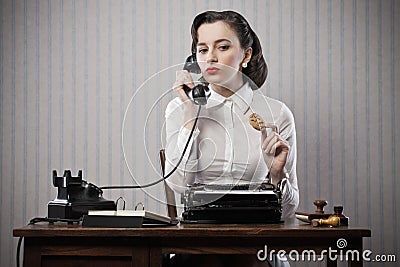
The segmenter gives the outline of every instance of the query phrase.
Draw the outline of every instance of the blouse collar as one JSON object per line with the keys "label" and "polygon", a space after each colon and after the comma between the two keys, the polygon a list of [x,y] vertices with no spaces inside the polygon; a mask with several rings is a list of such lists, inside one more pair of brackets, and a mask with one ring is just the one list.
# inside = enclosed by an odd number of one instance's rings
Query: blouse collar
{"label": "blouse collar", "polygon": [[234,94],[228,97],[227,98],[219,94],[212,89],[212,86],[210,86],[211,90],[211,94],[207,101],[206,108],[211,108],[219,105],[225,102],[226,101],[231,101],[238,106],[243,113],[244,114],[246,113],[252,101],[253,97],[253,91],[248,83],[246,82],[242,87],[237,90]]}

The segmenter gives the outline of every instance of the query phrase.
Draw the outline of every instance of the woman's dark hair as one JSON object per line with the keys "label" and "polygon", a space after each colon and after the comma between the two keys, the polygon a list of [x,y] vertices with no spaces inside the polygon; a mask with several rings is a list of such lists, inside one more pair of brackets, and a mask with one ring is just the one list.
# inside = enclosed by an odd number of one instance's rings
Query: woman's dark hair
{"label": "woman's dark hair", "polygon": [[252,56],[246,68],[242,68],[242,73],[251,80],[250,85],[254,91],[259,88],[264,84],[267,77],[268,71],[267,65],[264,59],[260,42],[257,36],[251,28],[249,24],[243,16],[236,12],[232,11],[224,11],[220,12],[214,11],[207,11],[196,16],[191,27],[192,43],[192,54],[196,54],[198,41],[198,29],[203,24],[208,24],[220,21],[226,22],[237,35],[242,48],[245,49],[252,47]]}

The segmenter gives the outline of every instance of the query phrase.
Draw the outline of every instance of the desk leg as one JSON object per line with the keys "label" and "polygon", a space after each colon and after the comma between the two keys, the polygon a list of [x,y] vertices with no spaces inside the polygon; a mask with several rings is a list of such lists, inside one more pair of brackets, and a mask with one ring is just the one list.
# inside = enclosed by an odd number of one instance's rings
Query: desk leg
{"label": "desk leg", "polygon": [[350,260],[348,263],[348,266],[351,267],[362,267],[363,265],[362,252],[363,254],[363,247],[362,238],[358,238],[360,239],[355,239],[355,240],[351,242],[353,242],[355,246],[355,249],[359,251],[359,261],[354,260]]}
{"label": "desk leg", "polygon": [[149,262],[150,260],[149,265],[151,267],[162,267],[162,249],[158,247],[151,247],[150,249]]}
{"label": "desk leg", "polygon": [[327,259],[327,267],[337,267],[337,261],[335,260],[330,260],[328,256]]}
{"label": "desk leg", "polygon": [[361,267],[363,266],[363,262],[361,261],[350,261],[348,265],[350,267]]}
{"label": "desk leg", "polygon": [[41,258],[41,246],[37,244],[36,243],[34,238],[26,238],[25,236],[24,240],[24,244],[23,248],[24,250],[23,255],[24,253],[23,262],[23,266],[29,266],[38,267],[42,266]]}
{"label": "desk leg", "polygon": [[[349,267],[361,267],[363,266],[363,262],[361,261],[349,261],[348,264]],[[327,259],[327,267],[337,267],[337,261],[333,261],[329,259]]]}
{"label": "desk leg", "polygon": [[131,266],[149,266],[149,251],[148,247],[134,247],[132,250],[132,263],[134,263],[135,264]]}

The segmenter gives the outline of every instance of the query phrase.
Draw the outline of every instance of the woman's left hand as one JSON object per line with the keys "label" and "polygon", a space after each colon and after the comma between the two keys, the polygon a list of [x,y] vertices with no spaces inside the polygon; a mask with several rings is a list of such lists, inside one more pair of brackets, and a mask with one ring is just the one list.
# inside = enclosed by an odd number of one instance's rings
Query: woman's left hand
{"label": "woman's left hand", "polygon": [[[278,131],[276,126],[267,124],[261,130],[261,147],[264,160],[268,167],[273,184],[277,184],[284,176],[284,166],[285,166],[290,148],[289,143],[279,135]],[[268,134],[267,131],[267,127],[273,130]]]}

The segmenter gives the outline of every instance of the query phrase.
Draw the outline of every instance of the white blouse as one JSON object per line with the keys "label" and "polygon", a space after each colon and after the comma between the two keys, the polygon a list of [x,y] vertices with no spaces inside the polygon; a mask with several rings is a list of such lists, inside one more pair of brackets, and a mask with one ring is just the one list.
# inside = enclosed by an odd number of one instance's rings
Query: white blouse
{"label": "white blouse", "polygon": [[[282,219],[293,215],[299,203],[299,195],[296,172],[296,135],[294,119],[292,114],[288,107],[280,101],[264,96],[258,91],[253,91],[247,82],[238,91],[228,98],[222,96],[212,90],[206,106],[202,106],[197,125],[184,157],[177,170],[167,180],[170,187],[177,192],[183,192],[188,184],[199,183],[216,183],[220,184],[261,183],[265,178],[269,170],[263,158],[261,148],[261,132],[254,129],[249,123],[249,115],[256,112],[268,123],[276,125],[281,136],[289,142],[290,148],[285,168],[288,178],[282,194]],[[165,112],[166,120],[166,173],[170,172],[179,160],[191,131],[184,127],[183,103],[177,96],[168,105]]]}

